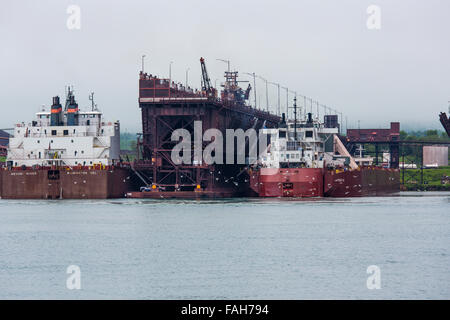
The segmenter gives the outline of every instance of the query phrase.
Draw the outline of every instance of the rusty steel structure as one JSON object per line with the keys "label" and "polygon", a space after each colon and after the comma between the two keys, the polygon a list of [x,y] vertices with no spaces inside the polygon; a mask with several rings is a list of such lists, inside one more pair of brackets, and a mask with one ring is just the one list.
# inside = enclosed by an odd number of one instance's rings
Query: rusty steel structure
{"label": "rusty steel structure", "polygon": [[[214,128],[220,130],[225,138],[225,129],[241,129],[246,130],[250,128],[259,129],[263,127],[273,127],[280,121],[280,117],[248,105],[247,101],[251,87],[244,90],[238,85],[238,71],[225,71],[226,80],[219,97],[216,89],[212,87],[206,69],[205,60],[201,57],[200,62],[202,73],[202,90],[195,90],[167,79],[162,79],[147,73],[140,72],[139,79],[139,105],[142,116],[142,134],[138,139],[139,157],[133,164],[133,169],[140,178],[143,185],[151,191],[144,193],[150,197],[164,194],[178,194],[184,197],[190,193],[214,197],[222,197],[231,196],[244,192],[249,189],[243,173],[245,165],[229,164],[217,164],[209,165],[202,162],[175,164],[171,158],[172,149],[178,142],[171,139],[174,129],[186,129],[194,138],[194,121],[201,121],[202,127],[201,136],[207,129]],[[206,145],[210,142],[202,142],[202,151]]]}
{"label": "rusty steel structure", "polygon": [[[139,105],[142,117],[142,133],[138,140],[139,156],[133,165],[133,169],[140,178],[143,185],[151,191],[144,194],[157,197],[164,193],[185,195],[190,193],[201,194],[207,196],[232,196],[249,189],[245,187],[246,180],[243,175],[244,165],[219,164],[209,165],[202,162],[175,164],[171,157],[172,148],[179,142],[171,139],[174,129],[186,129],[194,138],[194,121],[201,121],[202,127],[201,136],[207,129],[214,128],[220,130],[225,138],[225,129],[244,129],[253,128],[257,130],[263,127],[273,127],[280,121],[280,117],[248,105],[247,101],[251,87],[244,90],[238,85],[238,71],[225,71],[226,80],[219,96],[215,88],[211,86],[210,79],[206,70],[205,60],[201,57],[200,62],[202,73],[202,90],[195,90],[168,79],[162,79],[150,74],[140,72],[139,79]],[[202,151],[209,142],[202,142]],[[194,144],[192,137],[192,149]]]}
{"label": "rusty steel structure", "polygon": [[348,129],[346,138],[342,139],[346,145],[348,150],[353,154],[358,144],[371,144],[375,145],[375,165],[378,165],[379,145],[389,145],[390,161],[391,168],[399,168],[400,132],[400,122],[390,122],[390,128],[382,129]]}
{"label": "rusty steel structure", "polygon": [[449,137],[450,137],[450,119],[445,112],[441,112],[439,116],[440,120],[440,121],[446,132]]}

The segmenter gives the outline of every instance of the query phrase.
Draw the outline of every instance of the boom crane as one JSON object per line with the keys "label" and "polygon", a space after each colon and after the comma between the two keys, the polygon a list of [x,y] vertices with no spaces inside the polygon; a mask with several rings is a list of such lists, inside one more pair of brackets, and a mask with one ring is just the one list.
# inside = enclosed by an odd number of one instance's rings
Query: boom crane
{"label": "boom crane", "polygon": [[202,90],[206,93],[208,97],[214,97],[216,96],[216,92],[215,88],[212,87],[210,79],[207,72],[205,61],[203,57],[201,57],[200,60],[202,75]]}

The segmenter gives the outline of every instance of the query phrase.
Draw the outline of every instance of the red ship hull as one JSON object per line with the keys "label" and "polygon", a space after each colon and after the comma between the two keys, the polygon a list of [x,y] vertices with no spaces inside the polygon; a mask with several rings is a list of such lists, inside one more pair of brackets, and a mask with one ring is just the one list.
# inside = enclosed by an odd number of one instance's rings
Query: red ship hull
{"label": "red ship hull", "polygon": [[275,168],[262,168],[255,172],[250,172],[250,179],[251,189],[260,197],[323,197],[323,170],[319,168],[285,168],[281,169]]}
{"label": "red ship hull", "polygon": [[375,167],[363,167],[356,170],[340,171],[330,170],[325,172],[324,177],[324,195],[330,197],[347,197],[370,196],[378,196],[389,195],[397,193],[400,191],[400,174],[398,169],[390,169]]}
{"label": "red ship hull", "polygon": [[353,197],[390,195],[400,192],[400,177],[398,169],[388,169],[376,167],[364,167],[356,170],[338,171],[340,170],[327,170],[312,168],[288,168],[284,169],[270,168],[262,168],[256,171],[250,172],[250,182],[252,191],[259,197]]}
{"label": "red ship hull", "polygon": [[84,167],[80,168],[76,167],[72,168],[44,168],[36,169],[28,168],[24,170],[20,169],[9,170],[5,169],[0,171],[0,197],[3,199],[96,199],[119,198],[125,197],[126,193],[134,189],[132,173],[129,168],[119,167],[99,169]]}

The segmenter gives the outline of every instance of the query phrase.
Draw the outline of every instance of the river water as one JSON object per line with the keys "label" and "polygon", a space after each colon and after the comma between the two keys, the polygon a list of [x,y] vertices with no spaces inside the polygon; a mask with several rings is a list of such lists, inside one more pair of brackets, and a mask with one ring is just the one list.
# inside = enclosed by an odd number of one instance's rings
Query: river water
{"label": "river water", "polygon": [[[209,201],[120,199],[100,201],[32,201],[0,200],[0,299],[110,299],[414,299],[450,299],[450,192],[404,193],[399,196],[340,199],[291,200],[273,199],[238,199]],[[81,290],[69,290],[66,285],[69,265],[78,265]],[[367,268],[372,265],[378,266],[380,289],[367,289]]]}

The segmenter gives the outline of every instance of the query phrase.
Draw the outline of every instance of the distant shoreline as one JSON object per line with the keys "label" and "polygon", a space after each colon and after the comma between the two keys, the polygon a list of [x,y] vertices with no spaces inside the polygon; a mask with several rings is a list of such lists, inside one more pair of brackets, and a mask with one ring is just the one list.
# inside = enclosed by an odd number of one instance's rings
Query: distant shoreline
{"label": "distant shoreline", "polygon": [[450,184],[445,184],[447,185],[401,185],[400,188],[401,191],[450,191]]}

